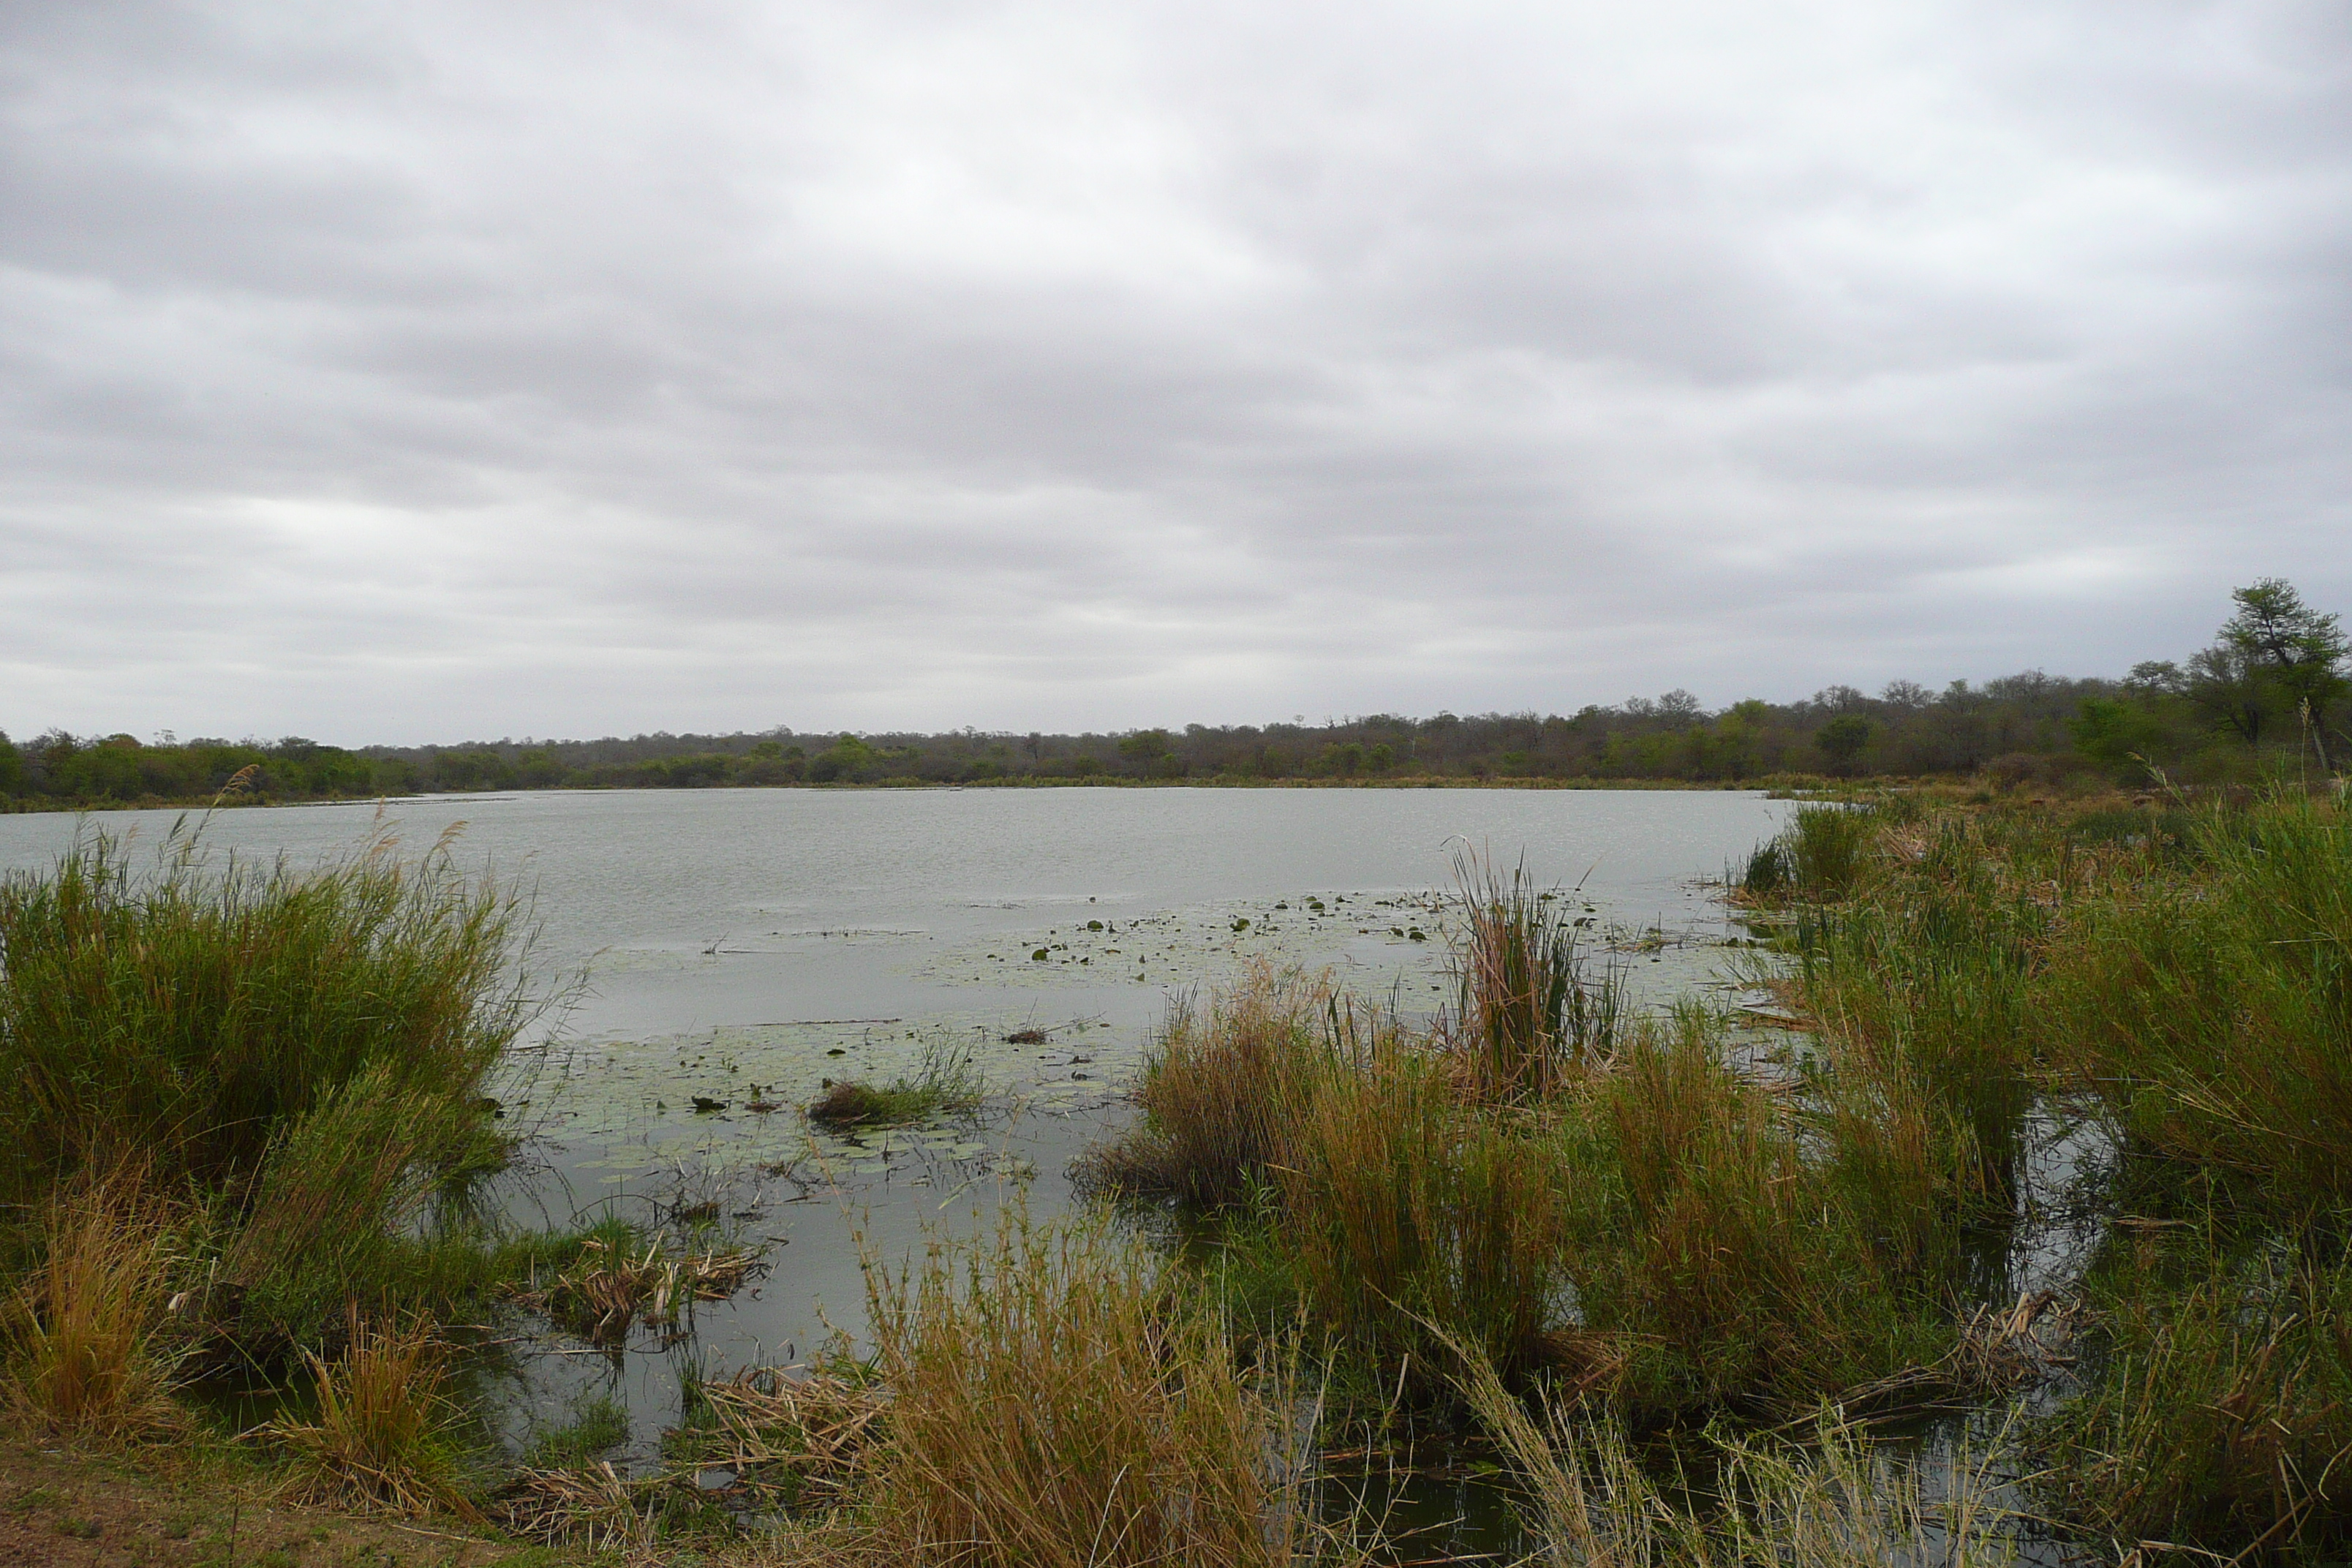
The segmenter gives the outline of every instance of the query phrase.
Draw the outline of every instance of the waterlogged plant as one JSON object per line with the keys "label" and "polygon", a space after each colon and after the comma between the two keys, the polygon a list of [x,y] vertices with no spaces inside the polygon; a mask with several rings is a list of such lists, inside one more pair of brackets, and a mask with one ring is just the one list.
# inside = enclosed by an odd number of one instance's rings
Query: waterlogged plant
{"label": "waterlogged plant", "polygon": [[946,1115],[966,1114],[979,1108],[984,1098],[985,1087],[972,1063],[971,1051],[936,1043],[926,1044],[917,1071],[881,1087],[864,1081],[830,1082],[822,1095],[803,1109],[810,1121],[833,1131],[918,1124]]}
{"label": "waterlogged plant", "polygon": [[1465,851],[1456,857],[1455,872],[1463,928],[1453,954],[1458,993],[1452,1037],[1480,1098],[1512,1104],[1545,1098],[1579,1079],[1615,1047],[1622,1010],[1620,977],[1612,972],[1589,982],[1580,961],[1569,900],[1538,892],[1520,865],[1505,879],[1491,860]]}
{"label": "waterlogged plant", "polygon": [[471,1519],[480,1516],[462,1489],[463,1413],[450,1392],[447,1366],[450,1347],[429,1320],[388,1321],[364,1318],[353,1307],[342,1353],[332,1361],[306,1352],[316,1411],[309,1421],[281,1416],[266,1429],[289,1456],[288,1487],[292,1495],[335,1505],[417,1514],[437,1505]]}

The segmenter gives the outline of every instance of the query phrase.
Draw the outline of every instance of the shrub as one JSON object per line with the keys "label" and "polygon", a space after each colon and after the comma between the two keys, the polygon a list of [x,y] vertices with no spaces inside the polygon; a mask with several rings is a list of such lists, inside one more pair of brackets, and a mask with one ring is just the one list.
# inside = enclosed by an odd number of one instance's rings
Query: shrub
{"label": "shrub", "polygon": [[184,838],[148,877],[133,879],[116,841],[99,834],[79,840],[47,877],[14,874],[0,881],[0,1073],[13,1091],[0,1101],[0,1199],[37,1191],[113,1150],[136,1150],[160,1183],[249,1180],[285,1130],[373,1067],[403,1091],[458,1104],[476,1099],[482,1078],[533,1013],[514,958],[520,910],[512,897],[459,877],[445,845],[415,865],[399,861],[388,834],[316,872],[237,865],[210,872]]}

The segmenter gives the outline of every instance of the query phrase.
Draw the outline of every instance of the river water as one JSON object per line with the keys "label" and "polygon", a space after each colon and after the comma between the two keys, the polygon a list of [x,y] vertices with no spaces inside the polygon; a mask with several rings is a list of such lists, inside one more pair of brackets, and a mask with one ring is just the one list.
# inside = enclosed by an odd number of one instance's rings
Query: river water
{"label": "river water", "polygon": [[[610,1207],[642,1220],[716,1203],[728,1230],[768,1249],[769,1273],[731,1302],[698,1309],[689,1336],[643,1333],[612,1356],[556,1341],[521,1347],[508,1372],[509,1436],[593,1390],[625,1400],[638,1435],[623,1459],[646,1460],[688,1377],[806,1356],[835,1329],[857,1334],[864,1303],[858,1249],[892,1260],[936,1232],[969,1227],[1014,1194],[1041,1218],[1068,1205],[1068,1161],[1125,1120],[1123,1091],[1168,1008],[1260,963],[1317,970],[1412,1015],[1446,1000],[1444,893],[1465,848],[1576,900],[1592,948],[1645,1004],[1727,985],[1736,933],[1704,885],[1778,830],[1788,806],[1747,793],[1457,790],[1263,790],[1068,788],[870,791],[751,790],[527,793],[218,812],[200,826],[207,854],[316,863],[386,829],[418,852],[454,830],[458,862],[528,889],[542,935],[532,958],[542,987],[568,996],[518,1048],[497,1093],[539,1138],[508,1202],[562,1221]],[[886,1080],[945,1055],[968,1061],[989,1090],[982,1115],[931,1128],[851,1140],[817,1135],[795,1111],[830,1079]],[[41,869],[83,831],[128,835],[137,854],[166,841],[178,813],[0,816],[0,869]]]}

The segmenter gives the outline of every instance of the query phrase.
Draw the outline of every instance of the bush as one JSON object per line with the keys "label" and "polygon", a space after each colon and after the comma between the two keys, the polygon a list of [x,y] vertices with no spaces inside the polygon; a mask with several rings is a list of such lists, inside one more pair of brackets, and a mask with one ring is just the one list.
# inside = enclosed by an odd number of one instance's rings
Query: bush
{"label": "bush", "polygon": [[413,866],[395,858],[394,839],[379,835],[356,854],[311,873],[236,865],[208,872],[185,839],[148,877],[133,879],[118,843],[99,834],[81,839],[46,878],[16,873],[0,881],[0,1073],[13,1091],[0,1101],[0,1198],[19,1201],[117,1150],[136,1150],[163,1185],[188,1178],[211,1186],[249,1181],[288,1129],[373,1068],[403,1092],[453,1105],[472,1102],[484,1076],[534,1012],[513,959],[520,910],[512,897],[459,877],[444,847]]}

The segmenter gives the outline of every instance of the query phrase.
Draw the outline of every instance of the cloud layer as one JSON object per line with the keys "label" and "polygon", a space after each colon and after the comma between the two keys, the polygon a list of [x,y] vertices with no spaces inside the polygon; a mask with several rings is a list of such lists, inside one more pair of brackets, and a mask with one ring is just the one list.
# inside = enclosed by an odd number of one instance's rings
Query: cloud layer
{"label": "cloud layer", "polygon": [[2330,608],[2352,604],[2352,30],[2332,4],[1448,5],[937,5],[13,6],[0,26],[0,726],[298,731],[341,742],[689,728],[1097,727],[1394,710],[1557,708],[1686,685],[1709,701],[2040,666],[2087,673],[2185,650],[2210,633],[2232,584],[2282,573]]}

